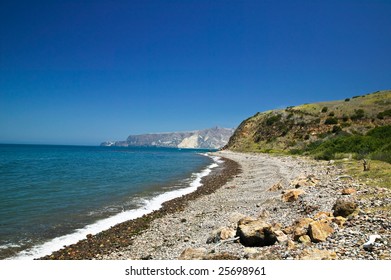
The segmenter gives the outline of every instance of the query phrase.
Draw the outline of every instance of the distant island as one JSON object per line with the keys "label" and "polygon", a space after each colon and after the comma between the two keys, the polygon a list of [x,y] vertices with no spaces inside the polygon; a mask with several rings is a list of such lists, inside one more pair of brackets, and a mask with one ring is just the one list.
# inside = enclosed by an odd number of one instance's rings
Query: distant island
{"label": "distant island", "polygon": [[101,146],[111,146],[130,147],[134,146],[149,147],[159,147],[182,148],[216,149],[219,149],[226,145],[234,132],[234,129],[215,127],[209,129],[181,132],[156,133],[136,135],[131,135],[124,141],[108,141],[101,143]]}

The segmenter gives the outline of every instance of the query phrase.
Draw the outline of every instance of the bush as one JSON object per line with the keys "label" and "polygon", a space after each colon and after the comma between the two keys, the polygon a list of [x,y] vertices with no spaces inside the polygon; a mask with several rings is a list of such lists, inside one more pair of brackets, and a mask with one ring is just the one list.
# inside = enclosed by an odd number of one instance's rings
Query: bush
{"label": "bush", "polygon": [[334,117],[330,117],[326,119],[325,122],[326,125],[338,124],[338,119]]}
{"label": "bush", "polygon": [[282,116],[279,114],[277,115],[275,115],[270,117],[266,119],[266,125],[270,126],[279,121],[280,121]]}
{"label": "bush", "polygon": [[387,109],[389,110],[386,110],[382,112],[378,113],[377,118],[380,119],[384,119],[384,117],[389,116],[391,116],[391,109]]}
{"label": "bush", "polygon": [[372,130],[368,131],[367,136],[369,136],[375,138],[382,139],[380,140],[390,141],[391,137],[391,125],[386,125],[388,126],[384,126],[373,128]]}
{"label": "bush", "polygon": [[345,101],[345,102],[349,102],[350,100],[350,98],[346,98]]}
{"label": "bush", "polygon": [[383,152],[379,151],[379,152],[372,153],[370,156],[370,158],[374,160],[378,160],[386,162],[391,164],[391,152]]}
{"label": "bush", "polygon": [[323,107],[321,111],[323,113],[327,112],[328,111],[328,107]]}
{"label": "bush", "polygon": [[332,116],[331,117],[335,116],[335,113],[334,112],[330,112],[328,116]]}
{"label": "bush", "polygon": [[345,153],[350,153],[355,154],[357,159],[361,159],[367,157],[369,154],[372,159],[377,159],[391,163],[391,144],[389,140],[391,137],[391,126],[383,126],[371,130],[365,135],[347,135],[343,133],[337,137],[324,141],[319,141],[309,144],[305,150],[308,153],[313,155],[317,159],[329,160],[334,158],[336,154]]}
{"label": "bush", "polygon": [[337,133],[343,130],[342,129],[340,126],[335,125],[334,127],[333,125],[332,133]]}
{"label": "bush", "polygon": [[342,118],[343,122],[347,122],[349,119],[349,117],[345,115],[343,115]]}
{"label": "bush", "polygon": [[351,116],[351,120],[357,120],[361,119],[365,116],[364,111],[363,109],[356,109],[355,112],[355,114]]}

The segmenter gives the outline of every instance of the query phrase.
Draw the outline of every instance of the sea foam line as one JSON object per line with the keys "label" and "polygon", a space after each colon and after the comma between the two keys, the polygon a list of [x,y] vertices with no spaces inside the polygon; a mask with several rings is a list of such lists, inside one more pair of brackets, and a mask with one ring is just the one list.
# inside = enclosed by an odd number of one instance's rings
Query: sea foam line
{"label": "sea foam line", "polygon": [[210,156],[207,154],[201,154],[203,155],[211,157],[214,161],[203,170],[196,174],[196,178],[190,183],[188,187],[177,190],[166,192],[158,195],[150,199],[145,199],[143,206],[139,208],[125,211],[117,214],[111,217],[100,220],[92,224],[76,230],[72,233],[55,238],[40,245],[36,245],[31,248],[18,253],[16,256],[9,258],[15,260],[26,260],[38,258],[51,254],[51,253],[69,245],[74,244],[83,239],[85,239],[87,234],[93,234],[93,235],[108,229],[113,226],[120,223],[138,218],[150,213],[161,208],[163,203],[172,199],[194,192],[198,187],[202,186],[201,182],[202,178],[210,174],[213,168],[218,167],[223,162],[220,157],[214,156]]}

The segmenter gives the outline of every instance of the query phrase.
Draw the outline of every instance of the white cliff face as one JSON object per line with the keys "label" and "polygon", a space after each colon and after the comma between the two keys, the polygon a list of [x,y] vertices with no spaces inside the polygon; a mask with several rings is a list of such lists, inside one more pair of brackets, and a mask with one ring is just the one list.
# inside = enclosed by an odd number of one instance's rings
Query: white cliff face
{"label": "white cliff face", "polygon": [[178,148],[197,148],[199,146],[198,141],[199,135],[197,134],[195,134],[191,136],[183,139],[181,143],[179,143]]}
{"label": "white cliff face", "polygon": [[161,147],[184,148],[216,149],[218,149],[226,145],[229,139],[235,130],[233,129],[220,128],[216,127],[209,129],[186,132],[160,133],[137,135],[131,135],[124,141],[115,141],[117,142],[108,141],[101,144],[103,146],[152,146]]}

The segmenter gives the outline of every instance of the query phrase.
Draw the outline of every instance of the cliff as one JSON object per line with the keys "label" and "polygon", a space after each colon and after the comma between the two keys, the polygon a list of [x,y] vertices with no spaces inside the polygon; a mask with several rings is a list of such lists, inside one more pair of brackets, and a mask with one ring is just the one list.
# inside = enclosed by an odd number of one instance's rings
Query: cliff
{"label": "cliff", "polygon": [[136,135],[131,135],[124,141],[108,141],[101,144],[101,146],[153,146],[160,147],[183,148],[217,149],[222,147],[227,144],[228,140],[232,135],[235,129],[231,129],[215,127],[215,128],[194,131],[182,132],[160,133]]}

